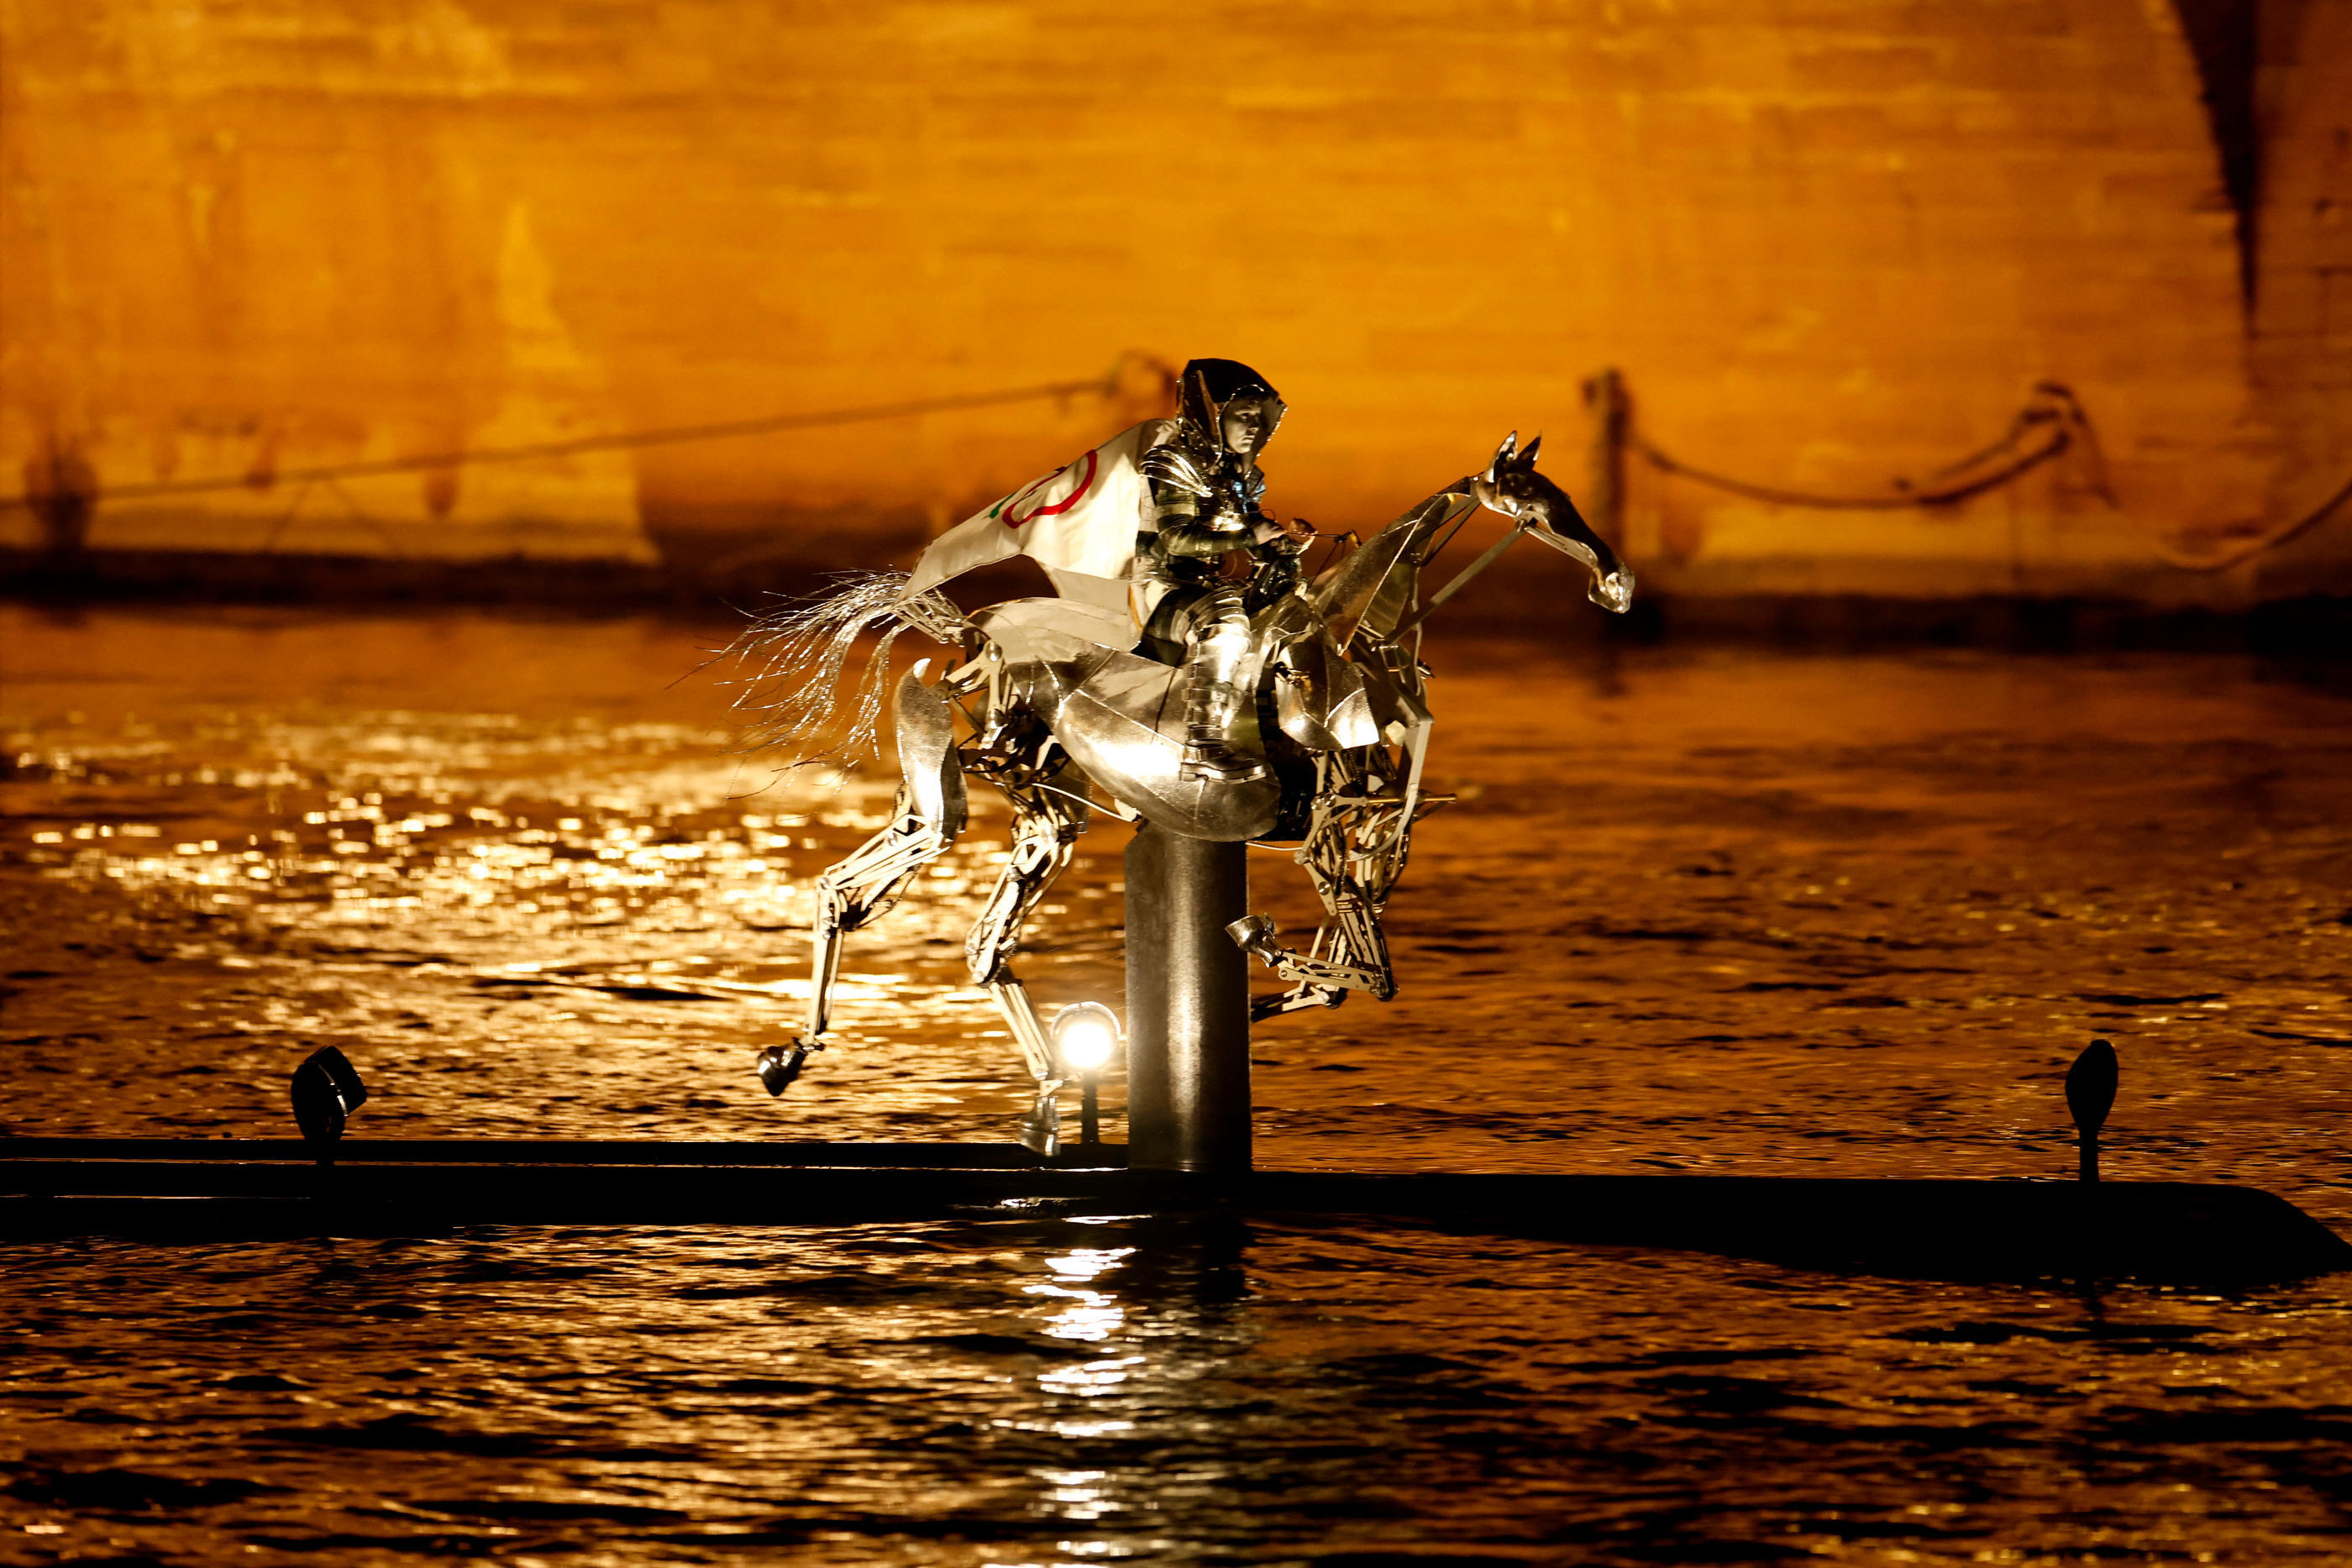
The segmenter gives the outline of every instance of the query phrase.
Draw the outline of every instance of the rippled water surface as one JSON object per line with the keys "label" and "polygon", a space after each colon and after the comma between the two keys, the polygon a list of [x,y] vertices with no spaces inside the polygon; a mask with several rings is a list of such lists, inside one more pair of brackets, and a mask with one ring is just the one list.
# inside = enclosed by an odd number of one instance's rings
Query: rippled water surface
{"label": "rippled water surface", "polygon": [[[2221,1296],[2142,1288],[1931,1284],[1350,1226],[1310,1228],[1102,1216],[778,1231],[481,1229],[422,1239],[207,1244],[0,1242],[0,1560],[684,1562],[1507,1561],[2345,1561],[2352,1546],[2352,1281]],[[2352,1229],[2352,686],[2236,660],[1615,652],[1435,640],[1436,786],[1463,799],[1426,822],[1391,915],[1403,994],[1263,1026],[1255,1060],[1265,1166],[2057,1176],[2072,1168],[2059,1075],[2094,1033],[2116,1041],[2126,1077],[2107,1142],[2110,1175],[2250,1181]],[[66,620],[1,609],[0,893],[7,912],[0,1133],[283,1135],[285,1073],[316,1044],[341,1045],[373,1088],[356,1134],[1004,1140],[1024,1097],[1013,1051],[960,968],[961,939],[1003,856],[1003,814],[992,810],[846,958],[842,1041],[780,1103],[748,1071],[803,1006],[808,883],[887,809],[887,776],[780,783],[728,747],[724,689],[687,673],[725,632],[647,621],[98,614]],[[1120,824],[1102,821],[1032,931],[1022,963],[1042,1002],[1118,996]],[[1263,904],[1290,929],[1312,919],[1302,875],[1272,853],[1254,862]]]}

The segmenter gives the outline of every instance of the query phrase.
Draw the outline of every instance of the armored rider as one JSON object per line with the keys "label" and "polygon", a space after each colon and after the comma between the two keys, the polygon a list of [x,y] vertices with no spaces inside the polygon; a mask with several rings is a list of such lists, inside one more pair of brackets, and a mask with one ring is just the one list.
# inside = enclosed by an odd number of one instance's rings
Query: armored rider
{"label": "armored rider", "polygon": [[[1225,734],[1252,695],[1249,613],[1296,584],[1299,557],[1314,536],[1305,522],[1278,523],[1260,507],[1265,482],[1255,460],[1282,419],[1286,407],[1273,387],[1248,366],[1229,360],[1196,359],[1183,371],[1180,414],[1173,430],[1142,456],[1139,466],[1151,492],[1138,545],[1138,575],[1160,591],[1147,628],[1147,639],[1172,644],[1181,627],[1187,741],[1182,768],[1187,776],[1218,781],[1243,781],[1263,776],[1265,765],[1230,747]],[[1251,569],[1240,581],[1226,568],[1236,555]]]}

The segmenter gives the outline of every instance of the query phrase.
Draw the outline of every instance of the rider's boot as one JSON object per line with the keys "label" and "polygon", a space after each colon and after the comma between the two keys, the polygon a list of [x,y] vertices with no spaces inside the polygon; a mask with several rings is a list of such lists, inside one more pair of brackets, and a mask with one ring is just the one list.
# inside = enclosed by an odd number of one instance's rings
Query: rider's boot
{"label": "rider's boot", "polygon": [[1202,608],[1208,612],[1191,640],[1184,673],[1186,686],[1186,741],[1179,776],[1214,782],[1244,782],[1265,777],[1265,765],[1232,748],[1225,737],[1246,694],[1241,690],[1242,669],[1249,651],[1247,621],[1238,591],[1227,588],[1213,597]]}

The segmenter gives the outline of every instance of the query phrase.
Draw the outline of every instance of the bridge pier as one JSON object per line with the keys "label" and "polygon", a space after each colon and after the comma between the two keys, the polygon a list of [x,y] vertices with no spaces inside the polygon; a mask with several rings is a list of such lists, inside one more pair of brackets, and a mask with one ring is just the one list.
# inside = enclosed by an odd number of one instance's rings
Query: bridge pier
{"label": "bridge pier", "polygon": [[1213,1174],[1243,1173],[1252,1169],[1248,959],[1224,929],[1248,913],[1246,845],[1182,837],[1145,822],[1125,852],[1127,981],[1128,1134],[1130,1165],[1138,1167]]}

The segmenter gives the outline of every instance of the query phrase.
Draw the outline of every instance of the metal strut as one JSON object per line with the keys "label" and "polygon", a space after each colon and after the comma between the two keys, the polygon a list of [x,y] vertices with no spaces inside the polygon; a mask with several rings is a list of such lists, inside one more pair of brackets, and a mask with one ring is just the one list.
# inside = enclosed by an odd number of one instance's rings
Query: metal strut
{"label": "metal strut", "polygon": [[1064,1082],[1042,1024],[1023,984],[1011,972],[1010,960],[1018,948],[1022,925],[1072,858],[1075,842],[1090,821],[1091,807],[1073,794],[1045,786],[1042,774],[1025,785],[998,781],[1014,814],[1012,852],[966,942],[967,963],[974,983],[985,990],[999,1010],[1038,1088],[1037,1099],[1023,1123],[1021,1141],[1037,1154],[1051,1157],[1060,1145],[1057,1094]]}
{"label": "metal strut", "polygon": [[[1397,988],[1380,915],[1407,861],[1412,823],[1448,798],[1418,796],[1410,780],[1400,781],[1345,752],[1319,754],[1317,798],[1308,830],[1294,858],[1309,874],[1327,913],[1306,953],[1279,946],[1272,918],[1251,915],[1226,928],[1234,944],[1256,956],[1283,979],[1293,982],[1291,990],[1253,1001],[1254,1020],[1311,1007],[1338,1007],[1353,989],[1389,1000]],[[1413,737],[1417,743],[1427,731],[1425,724]]]}

